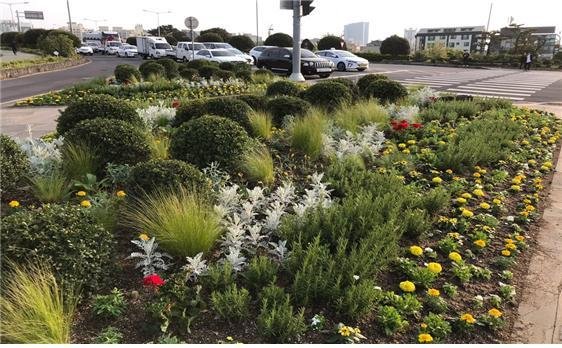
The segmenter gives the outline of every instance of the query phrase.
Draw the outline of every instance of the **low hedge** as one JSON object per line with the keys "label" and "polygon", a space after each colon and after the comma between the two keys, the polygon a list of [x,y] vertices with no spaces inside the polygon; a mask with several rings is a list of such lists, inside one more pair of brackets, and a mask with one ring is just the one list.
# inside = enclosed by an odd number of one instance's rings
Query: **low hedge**
{"label": "low hedge", "polygon": [[297,117],[305,114],[311,107],[310,103],[302,99],[296,97],[286,96],[279,96],[271,99],[267,103],[266,108],[268,112],[272,115],[274,125],[278,127],[282,126],[285,116],[289,115]]}
{"label": "low hedge", "polygon": [[28,171],[28,158],[17,143],[11,138],[3,134],[0,134],[0,177],[1,179],[0,192],[4,198],[10,198],[5,195],[12,193],[22,181]]}
{"label": "low hedge", "polygon": [[351,102],[353,97],[351,89],[347,86],[340,82],[324,81],[313,85],[303,92],[303,98],[313,105],[329,110],[333,110],[343,104]]}

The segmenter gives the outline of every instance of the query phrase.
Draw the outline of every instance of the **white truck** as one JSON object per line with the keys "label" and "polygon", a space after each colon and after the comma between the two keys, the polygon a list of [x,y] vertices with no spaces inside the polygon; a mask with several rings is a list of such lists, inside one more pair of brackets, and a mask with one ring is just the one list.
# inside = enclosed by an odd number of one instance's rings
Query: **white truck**
{"label": "white truck", "polygon": [[178,42],[176,48],[176,59],[181,60],[185,62],[192,60],[194,56],[198,51],[206,48],[204,44],[200,43],[184,42]]}
{"label": "white truck", "polygon": [[154,59],[165,58],[169,56],[175,56],[175,52],[170,44],[162,37],[146,36],[140,36],[136,38],[138,55],[145,59],[150,58]]}

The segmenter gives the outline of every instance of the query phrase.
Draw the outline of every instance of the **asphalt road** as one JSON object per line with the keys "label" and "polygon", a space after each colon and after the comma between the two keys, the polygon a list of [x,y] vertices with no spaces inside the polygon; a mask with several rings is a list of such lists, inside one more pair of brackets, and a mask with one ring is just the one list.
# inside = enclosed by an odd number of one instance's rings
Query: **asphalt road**
{"label": "asphalt road", "polygon": [[[434,89],[451,93],[507,98],[517,101],[534,102],[562,102],[562,72],[538,71],[524,72],[520,70],[508,69],[473,69],[411,65],[379,64],[371,64],[368,70],[363,72],[334,72],[330,78],[342,77],[356,79],[366,74],[373,73],[381,73],[406,85],[427,85]],[[120,58],[113,56],[91,56],[91,63],[65,70],[38,74],[0,82],[0,104],[30,96],[64,88],[95,77],[112,75],[115,67],[119,64],[126,63],[138,65],[142,63],[141,58]],[[309,79],[313,83],[321,79]]]}

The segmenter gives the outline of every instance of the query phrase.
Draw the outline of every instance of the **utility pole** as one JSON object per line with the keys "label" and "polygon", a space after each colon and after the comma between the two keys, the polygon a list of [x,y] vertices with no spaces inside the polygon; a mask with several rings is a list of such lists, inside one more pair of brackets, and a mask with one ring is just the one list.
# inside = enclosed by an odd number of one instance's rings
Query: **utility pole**
{"label": "utility pole", "polygon": [[[0,2],[0,4],[1,4],[9,6],[11,15],[11,22],[12,24],[11,26],[12,28],[17,25],[16,24],[14,17],[13,9],[12,6],[15,5],[25,4],[29,4],[28,0],[23,2]],[[20,31],[18,28],[18,32]],[[19,17],[18,20],[19,22]]]}
{"label": "utility pole", "polygon": [[70,8],[69,4],[69,0],[65,1],[67,2],[67,7],[69,22],[69,30],[72,34],[73,32],[71,16]]}
{"label": "utility pole", "polygon": [[291,80],[300,82],[305,81],[304,77],[301,72],[301,65],[300,42],[300,32],[301,10],[301,0],[293,0],[293,41],[292,64],[292,73],[289,78]]}
{"label": "utility pole", "polygon": [[259,19],[258,10],[258,0],[255,1],[256,19],[256,46],[260,45],[259,44],[259,24],[258,17]]}
{"label": "utility pole", "polygon": [[486,44],[486,40],[488,39],[489,34],[489,30],[491,15],[492,11],[493,3],[490,3],[490,6],[488,19],[485,31],[485,36],[484,34],[483,39],[481,45],[481,53],[483,53],[487,50],[485,48]]}
{"label": "utility pole", "polygon": [[170,11],[155,11],[143,9],[144,12],[152,13],[157,15],[157,25],[158,35],[160,38],[161,34],[160,27],[160,23],[159,18],[160,14],[173,13]]}

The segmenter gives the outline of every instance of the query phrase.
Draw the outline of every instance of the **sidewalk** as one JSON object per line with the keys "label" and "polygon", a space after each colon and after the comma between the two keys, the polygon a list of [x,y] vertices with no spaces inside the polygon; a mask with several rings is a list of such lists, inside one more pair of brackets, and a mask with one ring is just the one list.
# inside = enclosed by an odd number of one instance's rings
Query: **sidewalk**
{"label": "sidewalk", "polygon": [[[548,200],[548,205],[544,212],[536,242],[536,250],[533,252],[525,278],[518,310],[519,317],[513,328],[512,339],[513,343],[556,344],[562,343],[562,152],[560,152],[551,185]],[[521,106],[553,112],[562,119],[562,105],[534,104],[526,104]]]}
{"label": "sidewalk", "polygon": [[28,136],[28,126],[31,126],[34,137],[39,137],[55,130],[56,126],[56,120],[59,115],[59,110],[64,110],[64,106],[30,107],[6,107],[2,106],[0,109],[0,132],[15,138],[24,138]]}

